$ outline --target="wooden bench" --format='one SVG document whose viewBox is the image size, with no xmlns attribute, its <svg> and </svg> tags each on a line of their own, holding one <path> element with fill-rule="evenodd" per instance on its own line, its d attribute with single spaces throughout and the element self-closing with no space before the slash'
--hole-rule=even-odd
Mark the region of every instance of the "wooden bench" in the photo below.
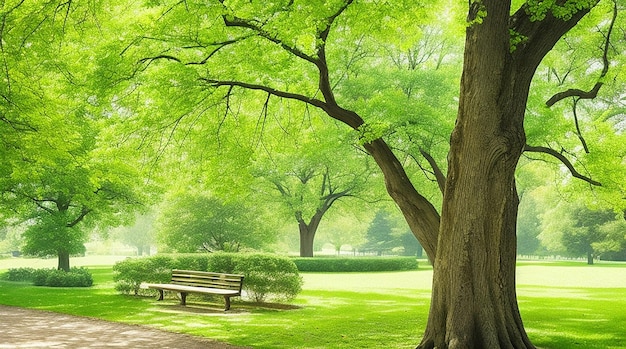
<svg viewBox="0 0 626 349">
<path fill-rule="evenodd" d="M 172 291 L 180 293 L 181 299 L 180 305 L 186 305 L 186 298 L 189 293 L 210 294 L 223 296 L 225 300 L 225 310 L 230 310 L 230 297 L 241 296 L 242 285 L 244 277 L 243 275 L 196 271 L 174 269 L 172 272 L 172 277 L 169 284 L 152 284 L 148 283 L 141 286 L 159 290 L 159 296 L 158 300 L 163 300 L 164 295 L 164 291 Z"/>
</svg>

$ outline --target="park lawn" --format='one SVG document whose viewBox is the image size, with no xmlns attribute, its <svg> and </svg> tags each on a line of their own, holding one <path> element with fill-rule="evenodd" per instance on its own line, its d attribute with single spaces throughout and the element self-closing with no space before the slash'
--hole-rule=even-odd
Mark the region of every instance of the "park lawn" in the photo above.
<svg viewBox="0 0 626 349">
<path fill-rule="evenodd" d="M 238 301 L 233 302 L 233 310 L 227 313 L 220 310 L 222 300 L 209 304 L 197 298 L 189 298 L 190 306 L 182 308 L 173 297 L 159 303 L 153 298 L 118 295 L 113 289 L 111 267 L 91 267 L 95 283 L 93 288 L 81 289 L 36 287 L 26 284 L 0 281 L 0 303 L 98 318 L 114 321 L 145 325 L 171 331 L 203 336 L 235 344 L 264 348 L 409 348 L 418 344 L 427 319 L 430 297 L 429 284 L 414 285 L 413 280 L 424 281 L 431 274 L 427 271 L 388 273 L 354 274 L 304 274 L 305 288 L 291 306 L 261 305 Z M 520 307 L 528 333 L 537 346 L 545 349 L 588 348 L 616 349 L 626 347 L 626 311 L 626 288 L 564 287 L 549 287 L 537 285 L 521 285 L 518 289 Z"/>
</svg>

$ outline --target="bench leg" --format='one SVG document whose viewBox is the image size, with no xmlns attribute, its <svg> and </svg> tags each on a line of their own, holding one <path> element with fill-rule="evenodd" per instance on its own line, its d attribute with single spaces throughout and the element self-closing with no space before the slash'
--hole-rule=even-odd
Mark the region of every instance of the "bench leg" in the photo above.
<svg viewBox="0 0 626 349">
<path fill-rule="evenodd" d="M 183 292 L 181 292 L 180 295 L 181 296 L 181 300 L 180 305 L 186 306 L 184 305 L 186 305 L 186 301 L 187 293 Z"/>
<path fill-rule="evenodd" d="M 157 300 L 160 301 L 164 299 L 164 290 L 160 289 L 158 290 L 159 292 L 159 296 Z"/>
<path fill-rule="evenodd" d="M 231 305 L 230 298 L 229 296 L 224 296 L 225 302 L 225 311 L 228 311 L 229 310 Z"/>
</svg>

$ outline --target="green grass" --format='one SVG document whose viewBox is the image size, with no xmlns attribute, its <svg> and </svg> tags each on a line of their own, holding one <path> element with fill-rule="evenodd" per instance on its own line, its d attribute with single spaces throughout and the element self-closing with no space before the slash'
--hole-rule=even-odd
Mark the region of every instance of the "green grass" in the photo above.
<svg viewBox="0 0 626 349">
<path fill-rule="evenodd" d="M 159 303 L 152 298 L 119 295 L 113 289 L 111 267 L 92 267 L 95 286 L 87 289 L 49 288 L 0 281 L 0 303 L 129 323 L 146 325 L 170 331 L 192 334 L 256 348 L 377 348 L 383 343 L 385 348 L 412 348 L 418 343 L 426 322 L 430 298 L 429 281 L 431 271 L 359 274 L 304 274 L 305 282 L 304 290 L 290 307 L 258 305 L 239 301 L 233 303 L 233 311 L 226 313 L 220 311 L 221 301 L 208 305 L 205 300 L 189 298 L 190 306 L 182 308 L 171 298 Z M 603 288 L 588 281 L 581 287 L 548 287 L 534 284 L 531 278 L 527 284 L 521 284 L 518 289 L 520 307 L 526 328 L 536 346 L 547 349 L 583 348 L 588 349 L 613 349 L 626 348 L 626 287 Z M 605 268 L 594 266 L 593 271 L 600 279 L 616 277 L 625 280 L 626 266 Z M 546 275 L 538 280 L 550 278 L 553 272 L 562 273 L 561 269 L 540 265 Z M 574 280 L 587 267 L 578 265 L 579 270 L 567 265 Z M 527 270 L 535 273 L 538 266 L 534 265 Z"/>
</svg>

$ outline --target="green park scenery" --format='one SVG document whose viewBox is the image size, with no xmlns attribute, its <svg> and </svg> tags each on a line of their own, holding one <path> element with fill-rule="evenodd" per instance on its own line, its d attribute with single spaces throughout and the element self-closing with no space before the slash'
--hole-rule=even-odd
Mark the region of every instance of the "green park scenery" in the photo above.
<svg viewBox="0 0 626 349">
<path fill-rule="evenodd" d="M 66 307 L 72 294 L 95 298 L 89 307 L 122 321 L 118 308 L 105 306 L 124 302 L 138 313 L 156 311 L 151 300 L 114 295 L 105 269 L 94 269 L 94 277 L 75 266 L 76 256 L 113 254 L 123 244 L 125 255 L 206 253 L 272 253 L 309 259 L 321 253 L 357 256 L 403 255 L 426 259 L 433 265 L 430 290 L 404 289 L 390 279 L 390 292 L 343 287 L 332 293 L 310 282 L 296 298 L 297 309 L 246 308 L 244 313 L 217 317 L 216 323 L 230 331 L 207 333 L 239 343 L 252 343 L 282 318 L 283 334 L 303 343 L 309 334 L 354 345 L 368 338 L 424 348 L 515 348 L 601 346 L 624 345 L 619 333 L 622 287 L 602 289 L 607 279 L 592 285 L 531 286 L 516 278 L 517 258 L 551 257 L 582 258 L 595 272 L 619 273 L 607 261 L 626 261 L 626 8 L 623 0 L 272 0 L 185 0 L 31 1 L 9 0 L 0 4 L 0 256 L 8 260 L 17 256 L 54 258 L 57 270 L 33 273 L 36 283 L 51 286 L 83 286 L 77 289 L 52 289 L 2 282 L 7 301 L 13 292 L 33 295 L 18 301 L 44 302 L 43 307 Z M 415 279 L 430 272 L 422 270 L 401 275 Z M 542 276 L 555 266 L 542 266 L 537 272 Z"/>
<path fill-rule="evenodd" d="M 414 345 L 424 327 L 430 301 L 432 271 L 424 261 L 418 270 L 393 272 L 345 273 L 301 273 L 304 283 L 302 292 L 290 303 L 272 303 L 262 304 L 236 299 L 230 312 L 224 312 L 220 302 L 191 297 L 187 308 L 180 307 L 174 297 L 158 303 L 153 296 L 138 296 L 124 295 L 115 291 L 112 266 L 93 266 L 88 268 L 94 279 L 94 286 L 87 288 L 36 287 L 26 283 L 0 281 L 0 303 L 3 304 L 96 318 L 124 323 L 137 324 L 224 341 L 232 344 L 260 348 L 381 348 L 408 348 Z M 602 262 L 590 267 L 583 262 L 533 262 L 518 262 L 518 294 L 523 320 L 530 337 L 538 347 L 546 349 L 617 349 L 626 347 L 626 333 L 623 326 L 626 321 L 626 264 Z"/>
</svg>

